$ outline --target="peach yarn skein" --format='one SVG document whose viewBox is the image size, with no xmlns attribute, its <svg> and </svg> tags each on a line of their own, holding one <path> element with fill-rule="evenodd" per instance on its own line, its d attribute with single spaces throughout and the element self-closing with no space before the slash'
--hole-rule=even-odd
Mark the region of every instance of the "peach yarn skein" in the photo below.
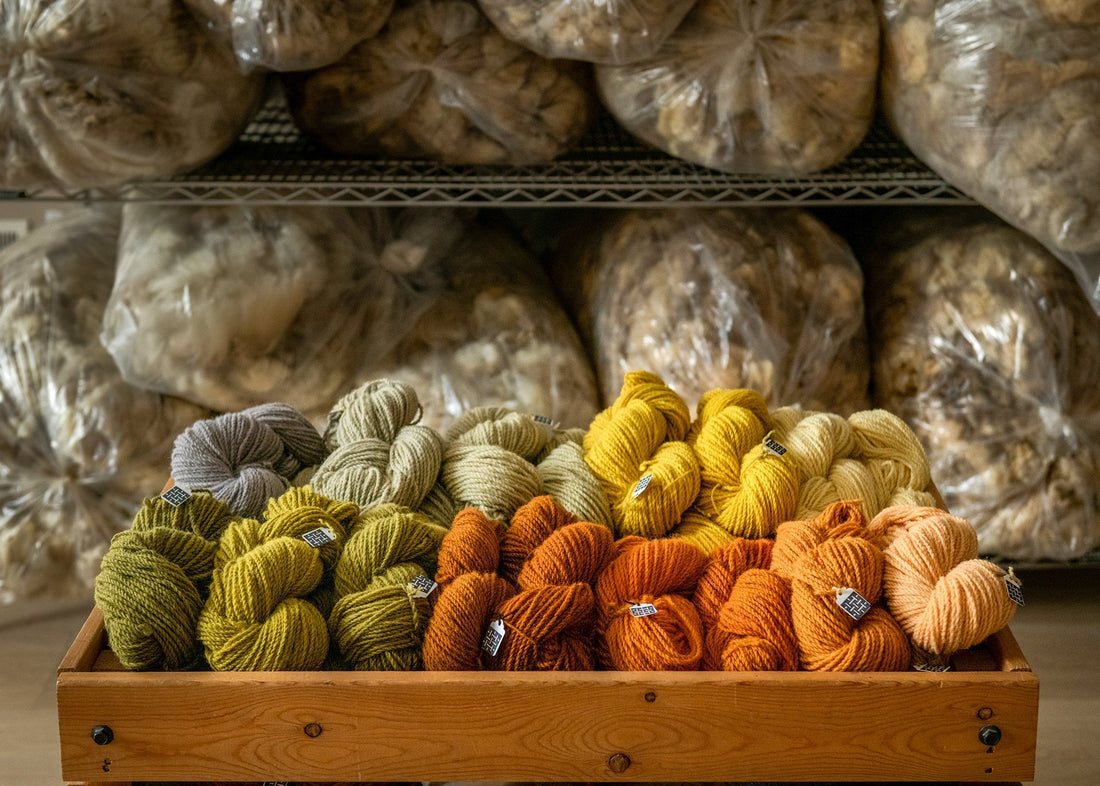
<svg viewBox="0 0 1100 786">
<path fill-rule="evenodd" d="M 892 506 L 879 513 L 869 526 L 883 550 L 885 559 L 884 592 L 888 608 L 917 647 L 938 655 L 948 655 L 975 645 L 1006 626 L 1014 615 L 1016 606 L 1007 593 L 1004 570 L 990 561 L 979 559 L 977 533 L 968 522 L 936 508 L 903 506 Z"/>
</svg>

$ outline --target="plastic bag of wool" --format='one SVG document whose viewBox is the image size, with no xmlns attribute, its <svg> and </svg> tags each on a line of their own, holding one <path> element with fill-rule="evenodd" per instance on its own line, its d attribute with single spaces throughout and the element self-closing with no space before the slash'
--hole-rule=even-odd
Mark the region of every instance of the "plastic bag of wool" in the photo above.
<svg viewBox="0 0 1100 786">
<path fill-rule="evenodd" d="M 705 391 L 716 388 L 749 388 L 760 391 L 770 406 L 794 405 L 845 414 L 867 408 L 869 365 L 863 316 L 862 273 L 848 246 L 809 213 L 795 210 L 705 209 L 623 211 L 604 218 L 556 252 L 552 272 L 594 360 L 605 404 L 614 401 L 629 370 L 650 369 L 685 399 L 691 412 Z"/>
<path fill-rule="evenodd" d="M 598 65 L 596 73 L 600 94 L 605 104 L 628 131 L 662 150 L 692 162 L 728 172 L 797 175 L 824 169 L 842 160 L 865 136 L 873 114 L 879 50 L 879 26 L 872 0 L 701 0 L 655 54 L 625 65 Z"/>
<path fill-rule="evenodd" d="M 118 275 L 104 317 L 103 340 L 128 382 L 183 397 L 226 412 L 272 401 L 281 401 L 310 414 L 322 414 L 351 386 L 353 370 L 377 361 L 398 341 L 432 300 L 440 285 L 438 261 L 461 231 L 460 219 L 450 211 L 391 211 L 329 207 L 167 207 L 130 204 L 123 211 Z"/>
<path fill-rule="evenodd" d="M 476 228 L 470 231 L 445 259 L 446 288 L 436 302 L 384 361 L 362 375 L 362 380 L 384 376 L 407 382 L 421 395 L 422 423 L 443 433 L 464 411 L 483 406 L 498 406 L 543 416 L 565 427 L 587 427 L 599 408 L 595 377 L 576 332 L 554 295 L 548 278 L 533 256 L 507 233 L 498 229 Z"/>
<path fill-rule="evenodd" d="M 245 68 L 256 67 L 279 71 L 297 71 L 318 68 L 340 59 L 356 44 L 376 34 L 386 22 L 393 8 L 393 0 L 184 0 L 185 4 L 220 34 L 229 37 L 238 60 Z"/>
<path fill-rule="evenodd" d="M 1098 507 L 1100 488 L 1100 321 L 1068 271 L 1035 240 L 987 215 L 955 222 L 940 213 L 900 224 L 868 254 L 870 327 L 877 403 L 901 415 L 913 428 L 928 452 L 934 480 L 951 510 L 975 526 L 983 553 L 1018 559 L 1068 559 L 1082 554 L 1100 542 Z"/>
<path fill-rule="evenodd" d="M 40 228 L 0 252 L 0 603 L 34 596 L 87 597 L 111 535 L 127 527 L 135 510 L 146 496 L 162 486 L 174 436 L 209 411 L 183 401 L 133 387 L 123 381 L 109 354 L 97 342 L 101 321 L 115 269 L 118 222 L 116 213 L 81 211 Z"/>
<path fill-rule="evenodd" d="M 138 178 L 171 176 L 214 158 L 237 138 L 260 100 L 263 78 L 242 76 L 230 52 L 213 39 L 177 0 L 5 0 L 0 18 L 0 168 L 0 189 L 107 187 Z"/>
<path fill-rule="evenodd" d="M 323 69 L 285 77 L 290 109 L 298 126 L 342 155 L 378 154 L 402 158 L 425 158 L 453 164 L 531 164 L 548 162 L 576 143 L 586 128 L 593 100 L 582 84 L 583 72 L 576 64 L 546 60 L 503 38 L 473 2 L 462 0 L 422 0 L 396 11 L 379 35 L 356 46 L 345 58 Z"/>
<path fill-rule="evenodd" d="M 995 4 L 965 0 L 884 0 L 881 6 L 885 32 L 882 79 L 883 109 L 901 139 L 929 166 L 1011 224 L 1039 239 L 1073 270 L 1096 310 L 1100 311 L 1100 103 L 1100 5 L 1093 0 L 1004 0 Z"/>
</svg>

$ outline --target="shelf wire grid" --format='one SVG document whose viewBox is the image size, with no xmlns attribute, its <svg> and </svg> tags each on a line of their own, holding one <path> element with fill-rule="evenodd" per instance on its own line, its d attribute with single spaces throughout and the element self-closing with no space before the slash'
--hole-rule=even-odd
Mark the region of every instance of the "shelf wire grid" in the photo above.
<svg viewBox="0 0 1100 786">
<path fill-rule="evenodd" d="M 94 201 L 129 201 L 168 204 L 286 203 L 321 205 L 456 205 L 534 207 L 551 205 L 600 207 L 698 205 L 739 206 L 793 204 L 805 206 L 911 204 L 974 204 L 971 199 L 927 168 L 879 120 L 858 148 L 837 166 L 820 173 L 792 178 L 729 174 L 677 159 L 634 140 L 605 112 L 579 145 L 553 162 L 538 166 L 456 166 L 427 161 L 338 156 L 298 132 L 280 95 L 267 101 L 235 144 L 215 160 L 190 173 L 169 179 L 141 181 L 106 190 L 45 190 L 18 195 L 34 199 Z"/>
</svg>

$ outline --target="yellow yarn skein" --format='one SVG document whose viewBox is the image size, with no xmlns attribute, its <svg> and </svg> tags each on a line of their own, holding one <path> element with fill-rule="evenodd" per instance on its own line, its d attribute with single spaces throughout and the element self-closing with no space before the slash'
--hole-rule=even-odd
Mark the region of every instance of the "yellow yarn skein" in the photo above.
<svg viewBox="0 0 1100 786">
<path fill-rule="evenodd" d="M 705 393 L 699 402 L 697 419 L 692 426 L 688 438 L 701 467 L 702 484 L 693 509 L 698 516 L 710 520 L 733 536 L 749 538 L 765 537 L 773 534 L 779 524 L 792 518 L 796 508 L 799 476 L 797 466 L 786 457 L 774 454 L 765 447 L 764 440 L 771 428 L 766 402 L 755 391 L 715 389 Z"/>
<path fill-rule="evenodd" d="M 876 485 L 883 491 L 883 507 L 902 504 L 935 507 L 934 497 L 927 490 L 932 482 L 928 458 L 916 435 L 901 418 L 883 409 L 855 412 L 848 418 L 857 444 L 852 456 L 865 463 L 875 480 Z"/>
<path fill-rule="evenodd" d="M 700 513 L 694 508 L 690 508 L 683 516 L 680 523 L 671 531 L 670 536 L 689 542 L 702 550 L 705 554 L 709 555 L 723 545 L 735 540 L 736 538 L 715 522 Z"/>
<path fill-rule="evenodd" d="M 648 372 L 634 371 L 627 374 L 619 396 L 612 405 L 597 415 L 583 441 L 584 459 L 600 482 L 609 501 L 617 536 L 638 535 L 651 538 L 663 536 L 678 523 L 699 492 L 700 472 L 695 454 L 684 440 L 690 425 L 690 414 L 684 401 L 656 375 Z M 639 482 L 650 475 L 647 487 L 639 491 Z"/>
</svg>

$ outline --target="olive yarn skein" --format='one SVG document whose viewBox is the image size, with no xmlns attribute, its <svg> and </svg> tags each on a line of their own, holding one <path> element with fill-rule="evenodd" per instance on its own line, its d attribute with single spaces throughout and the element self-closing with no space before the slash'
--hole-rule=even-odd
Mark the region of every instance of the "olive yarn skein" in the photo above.
<svg viewBox="0 0 1100 786">
<path fill-rule="evenodd" d="M 795 512 L 798 492 L 798 470 L 790 459 L 767 450 L 764 443 L 771 425 L 766 404 L 761 396 L 753 391 L 715 389 L 705 393 L 699 400 L 697 417 L 687 437 L 700 465 L 702 483 L 692 511 L 700 517 L 712 521 L 735 537 L 765 537 L 773 534 L 778 524 L 791 518 Z"/>
<path fill-rule="evenodd" d="M 197 491 L 179 508 L 158 497 L 145 500 L 129 529 L 115 535 L 102 561 L 94 590 L 95 604 L 102 610 L 109 643 L 124 667 L 133 670 L 182 670 L 194 664 L 202 654 L 196 627 L 208 591 L 219 536 L 235 518 L 227 506 L 207 492 Z"/>
<path fill-rule="evenodd" d="M 325 446 L 320 436 L 306 417 L 289 405 L 271 402 L 234 413 L 228 413 L 194 423 L 176 438 L 171 457 L 171 475 L 182 486 L 209 490 L 214 497 L 225 502 L 235 515 L 258 517 L 269 499 L 279 496 L 304 469 L 320 462 L 325 457 Z"/>
<path fill-rule="evenodd" d="M 690 425 L 690 414 L 684 401 L 655 374 L 633 370 L 626 375 L 620 394 L 612 405 L 597 415 L 583 441 L 584 458 L 603 488 L 609 501 L 616 534 L 662 537 L 676 525 L 699 493 L 700 469 L 694 453 L 684 440 Z"/>
<path fill-rule="evenodd" d="M 419 596 L 411 584 L 416 577 L 434 574 L 437 554 L 445 531 L 426 517 L 394 504 L 382 504 L 367 512 L 349 537 L 336 568 L 335 589 L 338 598 L 329 617 L 330 637 L 344 660 L 357 670 L 416 670 L 422 666 L 421 648 L 431 609 L 429 599 Z"/>
<path fill-rule="evenodd" d="M 892 506 L 880 512 L 869 526 L 882 547 L 885 561 L 884 594 L 888 608 L 918 648 L 937 655 L 948 655 L 979 643 L 1009 623 L 1017 607 L 1007 593 L 1004 570 L 990 561 L 978 559 L 978 539 L 974 528 L 966 521 L 935 508 L 903 506 Z"/>
<path fill-rule="evenodd" d="M 418 424 L 422 411 L 415 390 L 404 382 L 383 379 L 366 383 L 342 398 L 330 413 L 325 435 L 326 444 L 332 451 L 312 477 L 311 483 L 320 492 L 334 498 L 352 501 L 366 509 L 382 503 L 394 503 L 416 509 L 437 481 L 442 460 L 442 438 L 432 429 Z"/>
</svg>

